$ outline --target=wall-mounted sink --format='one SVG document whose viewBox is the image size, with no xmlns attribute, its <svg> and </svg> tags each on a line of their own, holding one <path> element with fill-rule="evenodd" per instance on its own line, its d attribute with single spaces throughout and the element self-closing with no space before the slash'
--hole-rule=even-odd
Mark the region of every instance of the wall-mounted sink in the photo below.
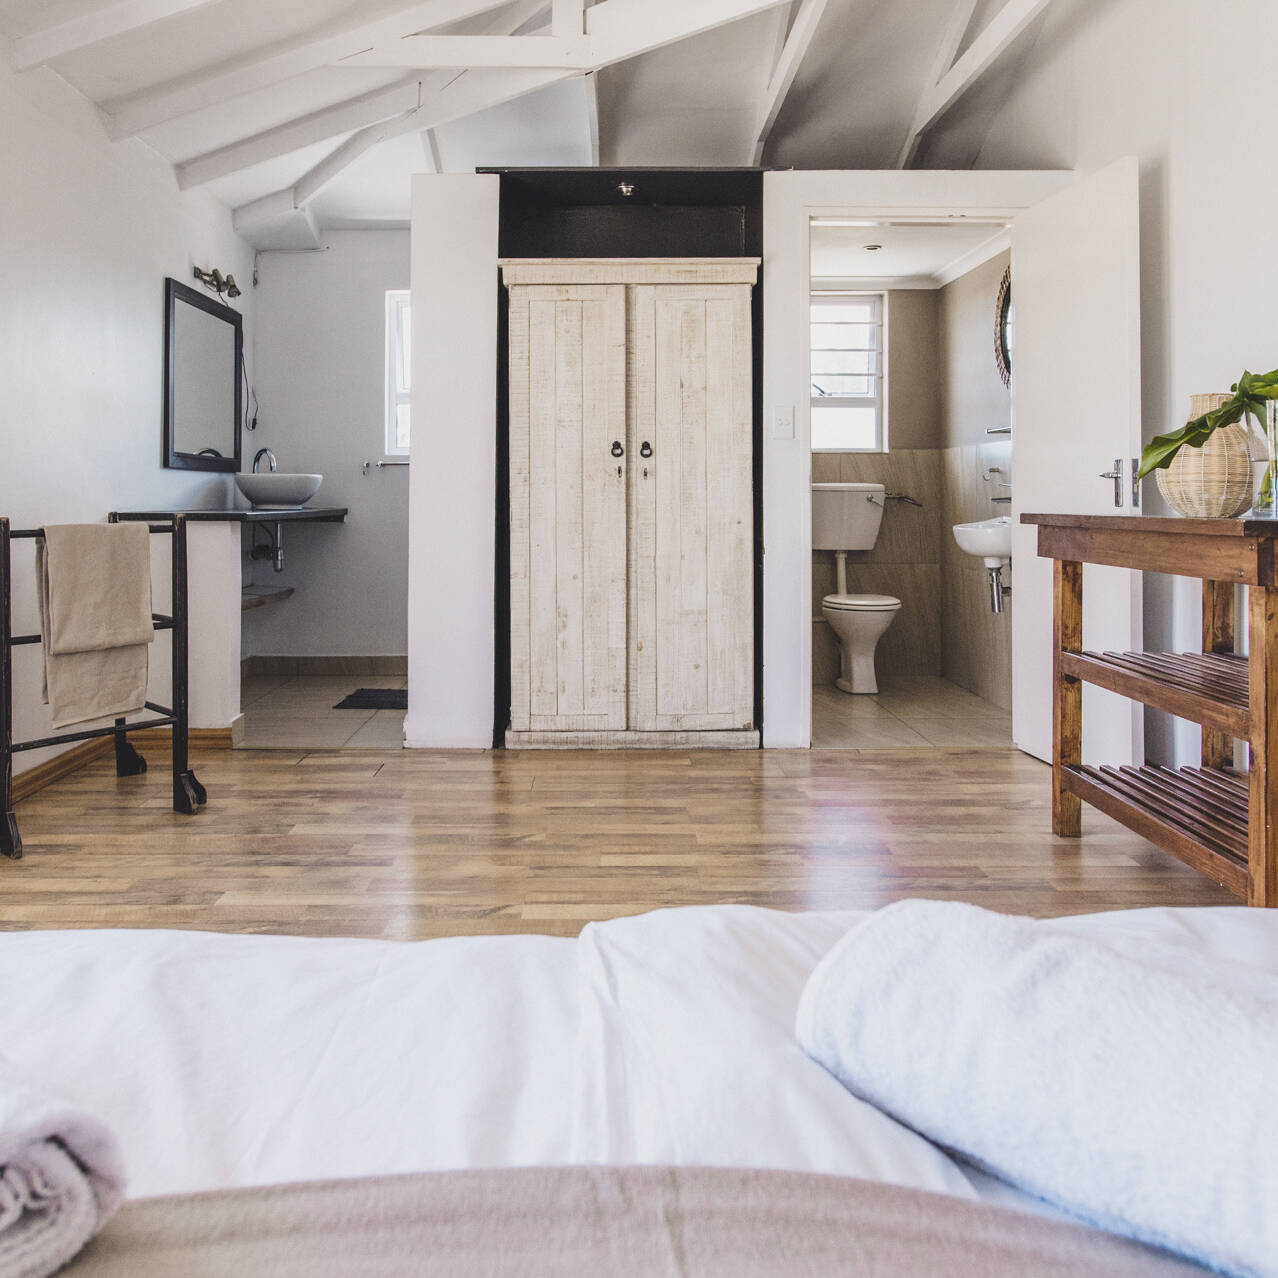
<svg viewBox="0 0 1278 1278">
<path fill-rule="evenodd" d="M 239 490 L 258 510 L 292 510 L 304 505 L 320 488 L 323 476 L 318 474 L 290 474 L 275 472 L 237 473 L 234 479 Z"/>
<path fill-rule="evenodd" d="M 970 555 L 983 558 L 987 568 L 998 568 L 1011 558 L 1011 516 L 1001 516 L 981 521 L 953 525 L 953 534 L 960 548 Z"/>
</svg>

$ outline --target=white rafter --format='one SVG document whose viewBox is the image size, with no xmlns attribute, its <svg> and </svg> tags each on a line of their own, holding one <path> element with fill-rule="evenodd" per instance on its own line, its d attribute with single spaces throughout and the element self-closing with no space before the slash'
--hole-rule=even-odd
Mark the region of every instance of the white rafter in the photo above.
<svg viewBox="0 0 1278 1278">
<path fill-rule="evenodd" d="M 219 149 L 196 156 L 175 166 L 179 188 L 186 189 L 205 184 L 261 163 L 282 157 L 345 133 L 379 123 L 413 109 L 422 102 L 423 77 L 412 76 L 374 91 L 311 113 Z"/>
<path fill-rule="evenodd" d="M 193 157 L 175 166 L 180 189 L 205 184 L 256 165 L 400 115 L 421 104 L 427 93 L 456 81 L 455 75 L 441 73 L 422 76 L 409 76 L 393 84 L 315 112 L 211 152 Z M 514 34 L 548 11 L 547 0 L 517 0 L 485 23 L 489 34 Z"/>
<path fill-rule="evenodd" d="M 590 153 L 590 162 L 593 167 L 598 167 L 600 163 L 600 138 L 597 72 L 591 72 L 584 77 L 584 86 L 586 101 L 586 116 L 587 134 Z"/>
<path fill-rule="evenodd" d="M 829 0 L 803 0 L 785 41 L 764 95 L 754 147 L 753 164 L 761 164 L 765 147 L 785 99 L 792 85 Z"/>
<path fill-rule="evenodd" d="M 913 159 L 923 135 L 971 88 L 1046 9 L 1052 0 L 1009 0 L 979 33 L 961 57 L 939 75 L 923 94 L 906 142 L 898 161 L 898 167 L 905 167 Z M 962 39 L 971 15 L 970 10 L 962 28 L 954 38 L 950 59 Z M 968 1 L 963 0 L 946 35 L 947 43 Z"/>
<path fill-rule="evenodd" d="M 111 137 L 129 136 L 160 124 L 333 63 L 367 48 L 391 42 L 409 33 L 442 26 L 501 7 L 507 0 L 423 0 L 389 17 L 276 44 L 268 53 L 235 59 L 211 70 L 102 104 Z"/>
<path fill-rule="evenodd" d="M 123 35 L 164 19 L 204 6 L 213 0 L 119 0 L 76 17 L 44 27 L 14 41 L 10 53 L 10 62 L 15 70 L 24 70 L 117 36 Z"/>
<path fill-rule="evenodd" d="M 380 47 L 359 51 L 336 60 L 335 65 L 343 67 L 441 69 L 553 69 L 583 72 L 594 65 L 594 46 L 588 38 L 560 39 L 552 36 L 430 35 L 412 35 Z"/>
<path fill-rule="evenodd" d="M 431 127 L 419 132 L 418 136 L 422 149 L 427 172 L 438 174 L 444 171 L 440 150 L 437 131 Z"/>
<path fill-rule="evenodd" d="M 909 167 L 916 155 L 922 140 L 922 133 L 926 125 L 926 114 L 930 95 L 935 87 L 951 69 L 970 24 L 979 0 L 956 0 L 932 65 L 928 74 L 905 141 L 895 167 L 902 169 Z"/>
<path fill-rule="evenodd" d="M 564 42 L 551 37 L 520 37 L 497 41 L 485 37 L 412 35 L 383 42 L 341 59 L 340 65 L 351 67 L 435 67 L 454 66 L 547 69 L 567 72 L 596 70 L 773 8 L 789 0 L 700 0 L 695 5 L 686 0 L 603 0 L 585 11 L 585 36 Z"/>
<path fill-rule="evenodd" d="M 585 30 L 585 0 L 553 0 L 551 30 L 554 37 L 558 39 L 570 39 L 582 36 Z"/>
</svg>

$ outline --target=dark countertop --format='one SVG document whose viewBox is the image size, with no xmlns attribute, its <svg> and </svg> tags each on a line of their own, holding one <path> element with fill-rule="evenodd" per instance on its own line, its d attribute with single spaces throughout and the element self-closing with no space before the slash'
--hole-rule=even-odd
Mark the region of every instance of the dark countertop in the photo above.
<svg viewBox="0 0 1278 1278">
<path fill-rule="evenodd" d="M 116 520 L 135 522 L 169 519 L 175 514 L 181 514 L 189 521 L 254 523 L 263 522 L 345 522 L 349 508 L 321 508 L 302 507 L 283 510 L 251 510 L 247 509 L 215 510 L 200 509 L 180 511 L 114 512 Z"/>
</svg>

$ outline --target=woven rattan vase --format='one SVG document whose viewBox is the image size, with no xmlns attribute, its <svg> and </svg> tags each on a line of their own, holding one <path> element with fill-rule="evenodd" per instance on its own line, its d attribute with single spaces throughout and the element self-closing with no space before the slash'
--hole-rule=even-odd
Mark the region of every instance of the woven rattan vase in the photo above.
<svg viewBox="0 0 1278 1278">
<path fill-rule="evenodd" d="M 1215 430 L 1201 447 L 1186 446 L 1181 448 L 1169 466 L 1156 472 L 1159 491 L 1170 506 L 1181 516 L 1204 518 L 1235 518 L 1252 507 L 1255 493 L 1253 432 L 1242 423 Z M 1192 396 L 1191 420 L 1220 407 L 1228 397 L 1222 394 Z"/>
</svg>

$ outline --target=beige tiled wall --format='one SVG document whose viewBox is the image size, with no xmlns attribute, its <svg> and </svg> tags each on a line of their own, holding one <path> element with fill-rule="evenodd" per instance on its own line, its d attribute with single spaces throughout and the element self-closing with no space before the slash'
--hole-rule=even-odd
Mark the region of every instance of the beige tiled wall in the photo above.
<svg viewBox="0 0 1278 1278">
<path fill-rule="evenodd" d="M 941 586 L 942 472 L 940 451 L 935 449 L 898 450 L 888 454 L 822 453 L 813 454 L 813 482 L 882 482 L 888 492 L 903 492 L 923 503 L 922 510 L 902 502 L 888 501 L 878 540 L 873 549 L 848 554 L 848 584 L 850 592 L 886 594 L 902 599 L 902 608 L 877 646 L 877 668 L 881 674 L 940 674 L 942 666 L 940 612 Z M 813 555 L 813 684 L 832 684 L 838 668 L 838 644 L 820 613 L 821 598 L 835 590 L 834 552 L 817 550 Z"/>
<path fill-rule="evenodd" d="M 1011 444 L 1005 440 L 947 449 L 942 452 L 943 482 L 941 577 L 940 642 L 944 677 L 1004 709 L 1011 709 L 1011 621 L 1014 595 L 1006 597 L 1002 614 L 991 610 L 986 570 L 981 560 L 959 550 L 950 530 L 955 523 L 986 519 L 1009 511 L 1009 506 L 991 503 L 990 497 L 1007 493 L 995 485 L 1010 472 Z M 987 480 L 983 477 L 992 466 L 1003 472 Z M 1004 573 L 1004 584 L 1014 584 L 1014 574 Z"/>
</svg>

